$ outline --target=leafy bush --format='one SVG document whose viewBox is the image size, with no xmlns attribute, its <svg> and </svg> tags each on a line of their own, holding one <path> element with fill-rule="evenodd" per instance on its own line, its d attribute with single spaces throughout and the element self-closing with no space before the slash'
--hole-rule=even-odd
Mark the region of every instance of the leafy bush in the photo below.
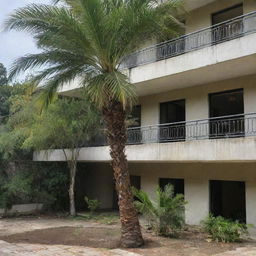
<svg viewBox="0 0 256 256">
<path fill-rule="evenodd" d="M 57 210 L 66 208 L 66 203 L 68 207 L 68 196 L 67 192 L 68 180 L 68 171 L 62 167 L 64 166 L 60 164 L 46 164 L 30 162 L 23 162 L 22 164 L 16 163 L 14 168 L 12 169 L 7 165 L 2 167 L 0 171 L 0 208 L 10 208 L 14 204 L 42 203 L 49 209 Z"/>
<path fill-rule="evenodd" d="M 216 217 L 210 215 L 207 219 L 202 222 L 204 228 L 206 232 L 208 232 L 214 241 L 223 242 L 236 242 L 240 240 L 243 235 L 247 235 L 248 233 L 246 224 L 239 223 L 238 221 L 232 221 L 224 218 L 220 216 Z"/>
<path fill-rule="evenodd" d="M 156 201 L 151 200 L 146 192 L 133 188 L 133 192 L 137 200 L 135 202 L 136 209 L 141 213 L 142 213 L 148 222 L 150 227 L 159 235 L 168 236 L 176 236 L 180 230 L 184 227 L 185 221 L 184 215 L 186 202 L 182 194 L 174 195 L 173 185 L 167 184 L 163 191 L 159 186 L 156 190 Z"/>
<path fill-rule="evenodd" d="M 89 199 L 89 198 L 85 196 L 84 198 L 86 202 L 91 213 L 91 214 L 95 213 L 95 211 L 99 208 L 100 204 L 101 204 L 99 200 L 95 199 Z"/>
</svg>

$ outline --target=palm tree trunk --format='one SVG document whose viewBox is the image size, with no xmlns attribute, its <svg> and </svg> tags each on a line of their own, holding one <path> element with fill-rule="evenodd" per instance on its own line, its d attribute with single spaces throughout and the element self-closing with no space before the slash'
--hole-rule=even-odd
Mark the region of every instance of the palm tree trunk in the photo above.
<svg viewBox="0 0 256 256">
<path fill-rule="evenodd" d="M 133 195 L 131 189 L 127 158 L 125 154 L 125 146 L 127 138 L 126 132 L 125 119 L 125 112 L 121 103 L 115 101 L 111 101 L 108 106 L 103 109 L 103 115 L 107 128 L 107 134 L 108 142 L 110 146 L 110 154 L 112 158 L 112 165 L 114 173 L 115 183 L 118 196 L 118 202 L 120 215 L 121 227 L 121 246 L 126 247 L 137 247 L 142 246 L 144 242 L 142 237 L 141 230 L 138 218 L 138 215 L 133 203 Z"/>
<path fill-rule="evenodd" d="M 72 216 L 76 216 L 75 198 L 75 181 L 77 168 L 77 164 L 76 161 L 71 161 L 69 162 L 70 176 L 69 195 L 70 205 L 70 215 Z"/>
</svg>

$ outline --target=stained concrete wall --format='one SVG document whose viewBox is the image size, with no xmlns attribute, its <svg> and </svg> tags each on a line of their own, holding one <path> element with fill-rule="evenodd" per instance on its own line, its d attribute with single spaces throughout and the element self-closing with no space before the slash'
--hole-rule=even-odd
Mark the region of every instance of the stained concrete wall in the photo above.
<svg viewBox="0 0 256 256">
<path fill-rule="evenodd" d="M 196 31 L 201 29 L 206 28 L 212 25 L 211 16 L 212 14 L 235 5 L 244 2 L 240 0 L 227 0 L 229 1 L 223 0 L 218 0 L 211 3 L 209 4 L 200 8 L 194 10 L 189 13 L 186 22 L 186 33 L 188 33 Z M 247 4 L 247 1 L 245 0 L 244 5 L 246 8 L 246 10 L 254 8 L 251 4 Z"/>
<path fill-rule="evenodd" d="M 100 208 L 103 209 L 112 209 L 113 205 L 113 199 L 114 183 L 113 179 L 112 170 L 109 164 L 92 164 L 88 163 L 85 168 L 87 173 L 85 182 L 86 192 L 87 196 L 91 199 L 98 199 L 101 203 Z M 79 170 L 82 171 L 84 170 Z"/>
<path fill-rule="evenodd" d="M 240 181 L 244 181 L 246 185 L 246 205 L 247 223 L 256 225 L 256 170 L 256 163 L 250 162 L 252 163 L 163 163 L 159 164 L 153 163 L 140 163 L 130 163 L 129 167 L 131 175 L 136 175 L 141 176 L 141 188 L 148 193 L 153 199 L 155 194 L 155 190 L 158 185 L 159 178 L 175 178 L 184 179 L 185 191 L 185 198 L 188 202 L 185 213 L 186 223 L 194 225 L 198 225 L 209 213 L 209 180 L 219 180 Z M 95 178 L 88 180 L 88 190 L 92 195 L 96 195 L 102 202 L 102 207 L 109 208 L 113 205 L 113 194 L 112 171 L 110 165 L 106 163 L 95 163 L 88 166 L 88 167 Z"/>
<path fill-rule="evenodd" d="M 130 172 L 134 175 L 141 175 L 142 189 L 146 191 L 153 196 L 155 187 L 158 185 L 158 178 L 180 178 L 185 180 L 185 198 L 188 202 L 186 209 L 186 222 L 189 224 L 200 224 L 200 221 L 208 215 L 209 211 L 209 180 L 220 180 L 241 181 L 245 181 L 246 185 L 246 202 L 247 222 L 256 225 L 256 214 L 255 209 L 256 205 L 255 201 L 256 193 L 256 163 L 202 163 L 174 164 L 176 163 L 168 164 L 130 164 Z"/>
<path fill-rule="evenodd" d="M 189 88 L 174 90 L 163 93 L 146 96 L 140 98 L 140 102 L 142 111 L 142 121 L 141 119 L 142 126 L 158 124 L 159 122 L 159 105 L 161 102 L 165 102 L 174 100 L 185 99 L 186 103 L 186 120 L 191 120 L 204 119 L 209 117 L 208 95 L 211 93 L 228 90 L 231 90 L 239 88 L 244 88 L 244 108 L 245 113 L 256 112 L 256 106 L 255 102 L 256 96 L 256 88 L 255 83 L 256 79 L 256 75 L 252 75 L 250 76 L 246 76 L 234 79 L 230 79 L 218 82 L 206 84 Z"/>
</svg>

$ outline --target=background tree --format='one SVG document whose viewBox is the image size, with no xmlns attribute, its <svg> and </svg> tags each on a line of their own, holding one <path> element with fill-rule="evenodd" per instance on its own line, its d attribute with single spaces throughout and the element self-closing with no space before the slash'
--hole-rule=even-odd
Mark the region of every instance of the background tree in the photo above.
<svg viewBox="0 0 256 256">
<path fill-rule="evenodd" d="M 31 83 L 27 82 L 23 84 L 18 84 L 14 86 L 9 86 L 5 88 L 8 89 L 8 95 L 5 100 L 5 108 L 3 108 L 8 116 L 2 120 L 0 127 L 0 154 L 2 159 L 10 161 L 15 160 L 22 160 L 31 159 L 32 155 L 30 150 L 25 150 L 21 148 L 24 142 L 30 135 L 32 125 L 39 113 L 39 109 L 35 105 L 33 99 L 33 95 L 35 88 Z M 0 87 L 0 93 L 5 87 L 5 86 Z"/>
<path fill-rule="evenodd" d="M 70 208 L 70 216 L 76 216 L 75 198 L 75 181 L 77 170 L 77 164 L 81 147 L 85 145 L 94 136 L 99 132 L 100 122 L 99 114 L 97 112 L 86 100 L 68 99 L 63 98 L 58 100 L 47 109 L 34 123 L 31 130 L 31 135 L 24 141 L 23 148 L 26 148 L 36 150 L 46 150 L 60 148 L 67 162 L 70 173 L 70 184 L 69 188 Z"/>
<path fill-rule="evenodd" d="M 1 62 L 0 65 L 0 86 L 8 84 L 7 83 L 7 71 L 5 67 Z"/>
<path fill-rule="evenodd" d="M 10 70 L 10 78 L 30 68 L 42 67 L 42 71 L 34 79 L 38 82 L 44 81 L 44 89 L 43 94 L 45 105 L 49 104 L 53 95 L 65 83 L 73 82 L 77 78 L 85 88 L 85 92 L 89 99 L 95 103 L 102 113 L 107 132 L 107 137 L 110 148 L 110 152 L 119 202 L 120 217 L 122 229 L 121 236 L 121 245 L 125 247 L 135 247 L 143 244 L 143 240 L 136 210 L 133 203 L 133 198 L 130 183 L 127 159 L 125 153 L 125 144 L 127 139 L 125 122 L 127 110 L 135 103 L 136 97 L 134 86 L 128 81 L 128 77 L 120 71 L 120 67 L 126 56 L 138 49 L 149 40 L 162 40 L 178 35 L 182 26 L 181 22 L 183 10 L 182 0 L 168 0 L 160 4 L 155 0 L 60 0 L 64 5 L 51 6 L 47 5 L 32 5 L 16 10 L 6 22 L 6 29 L 12 29 L 30 31 L 42 52 L 38 54 L 32 54 L 18 59 Z"/>
</svg>

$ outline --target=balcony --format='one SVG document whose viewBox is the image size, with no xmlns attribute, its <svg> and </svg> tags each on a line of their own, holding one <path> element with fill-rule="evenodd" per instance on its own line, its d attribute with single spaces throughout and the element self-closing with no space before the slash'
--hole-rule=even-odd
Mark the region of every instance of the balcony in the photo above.
<svg viewBox="0 0 256 256">
<path fill-rule="evenodd" d="M 128 138 L 126 152 L 129 161 L 134 162 L 191 162 L 195 161 L 206 162 L 241 161 L 256 161 L 256 113 L 249 114 L 237 115 L 191 121 L 176 123 L 130 128 L 127 132 Z M 81 148 L 78 161 L 106 162 L 111 160 L 108 147 L 104 136 L 98 136 L 95 140 L 80 146 Z M 60 148 L 55 150 L 34 152 L 34 161 L 65 161 L 65 156 Z M 70 150 L 65 150 L 68 156 Z"/>
<path fill-rule="evenodd" d="M 140 127 L 130 128 L 127 129 L 127 145 L 137 145 L 153 143 L 162 143 L 179 142 L 210 139 L 222 139 L 243 137 L 256 136 L 256 113 L 250 113 L 248 114 L 243 114 L 210 118 L 198 120 L 182 122 L 154 125 Z M 84 144 L 85 147 L 94 147 L 107 145 L 105 136 L 99 135 L 89 142 Z"/>
<path fill-rule="evenodd" d="M 251 12 L 251 13 L 241 16 L 235 18 L 195 32 L 185 35 L 175 39 L 151 46 L 147 48 L 141 50 L 130 55 L 126 58 L 122 66 L 123 68 L 130 69 L 135 67 L 178 56 L 179 55 L 203 48 L 221 43 L 247 35 L 256 32 L 256 12 Z"/>
</svg>

